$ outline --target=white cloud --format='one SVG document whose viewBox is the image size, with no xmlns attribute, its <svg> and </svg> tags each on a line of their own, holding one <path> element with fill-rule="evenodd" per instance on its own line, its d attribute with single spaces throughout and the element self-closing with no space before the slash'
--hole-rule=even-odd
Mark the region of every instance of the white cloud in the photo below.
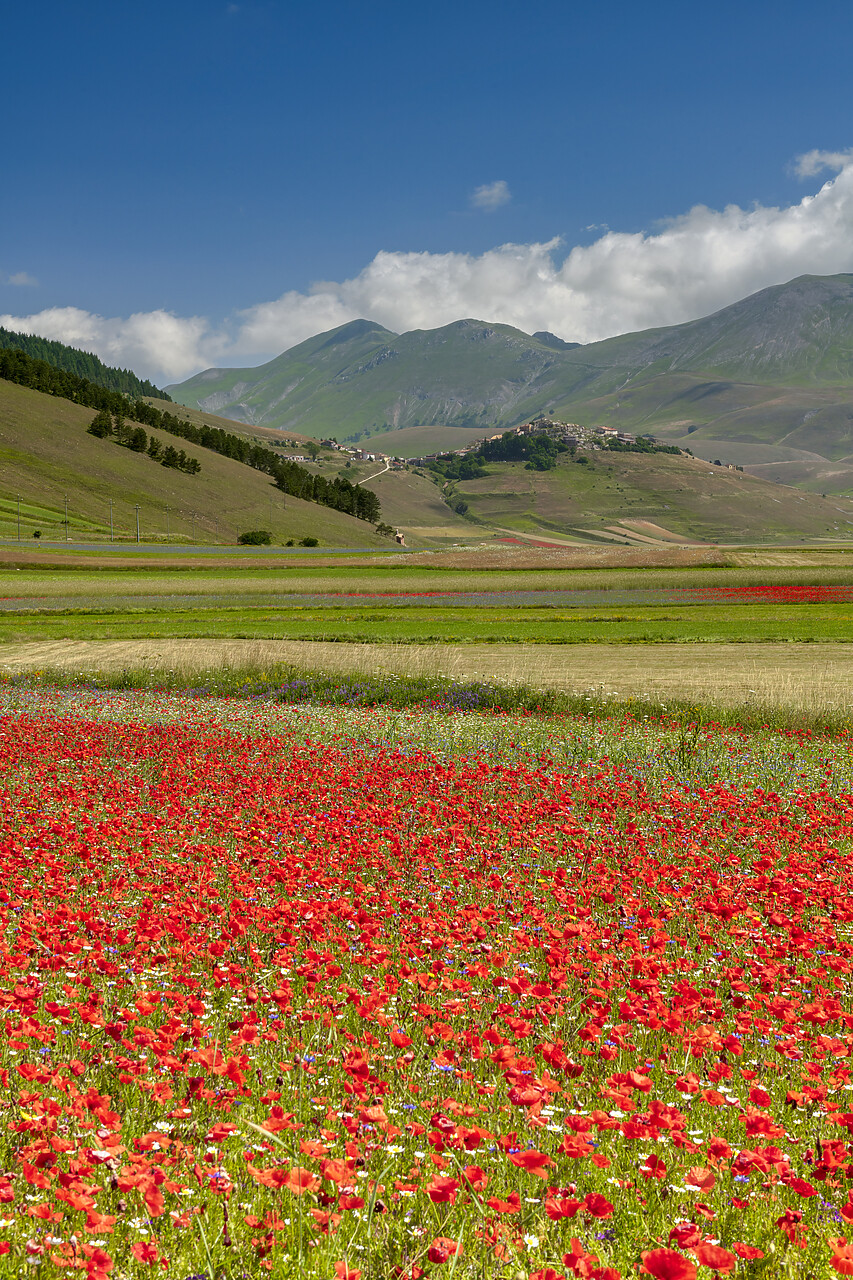
<svg viewBox="0 0 853 1280">
<path fill-rule="evenodd" d="M 106 318 L 71 306 L 51 308 L 29 316 L 1 315 L 0 327 L 60 341 L 96 354 L 108 364 L 132 369 L 142 375 L 165 381 L 182 378 L 218 359 L 224 348 L 223 340 L 211 332 L 208 321 L 201 317 L 179 317 L 161 310 L 134 314 L 126 318 Z"/>
<path fill-rule="evenodd" d="M 840 171 L 853 161 L 853 150 L 837 152 L 815 149 L 796 157 L 793 167 L 794 174 L 801 178 L 812 177 L 826 170 Z"/>
<path fill-rule="evenodd" d="M 820 163 L 840 170 L 815 193 L 787 207 L 730 205 L 719 211 L 701 205 L 645 234 L 607 231 L 591 244 L 564 252 L 558 239 L 538 244 L 506 244 L 479 254 L 381 251 L 359 274 L 345 281 L 316 283 L 307 293 L 292 291 L 239 312 L 217 330 L 203 317 L 181 317 L 160 310 L 110 320 L 70 306 L 23 317 L 0 316 L 0 325 L 55 338 L 92 350 L 109 363 L 127 366 L 159 382 L 178 380 L 215 363 L 240 364 L 278 353 L 319 332 L 364 316 L 397 331 L 436 327 L 465 317 L 508 323 L 528 332 L 547 328 L 568 340 L 589 342 L 623 332 L 676 323 L 706 315 L 757 290 L 805 274 L 829 274 L 853 270 L 853 151 L 800 156 L 804 171 Z"/>
<path fill-rule="evenodd" d="M 490 213 L 511 200 L 511 193 L 506 180 L 498 180 L 492 183 L 481 185 L 475 189 L 470 198 L 473 207 Z"/>
<path fill-rule="evenodd" d="M 358 317 L 368 317 L 396 330 L 438 326 L 466 316 L 507 323 L 529 332 L 546 328 L 569 340 L 589 342 L 627 331 L 677 323 L 707 314 L 762 288 L 806 273 L 825 274 L 853 270 L 853 152 L 839 174 L 815 194 L 785 208 L 758 206 L 745 210 L 734 204 L 718 211 L 699 205 L 650 234 L 608 231 L 588 246 L 576 246 L 564 257 L 558 239 L 539 244 L 503 245 L 479 255 L 381 252 L 352 280 L 316 285 L 308 295 L 294 292 L 241 313 L 236 351 L 280 351 L 314 333 Z"/>
<path fill-rule="evenodd" d="M 25 271 L 20 271 L 9 276 L 7 282 L 9 285 L 23 287 L 37 287 L 38 281 L 36 278 Z"/>
</svg>

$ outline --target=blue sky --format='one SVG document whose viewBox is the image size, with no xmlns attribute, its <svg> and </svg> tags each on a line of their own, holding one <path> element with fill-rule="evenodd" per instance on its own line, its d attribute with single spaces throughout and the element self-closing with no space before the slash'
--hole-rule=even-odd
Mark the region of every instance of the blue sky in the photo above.
<svg viewBox="0 0 853 1280">
<path fill-rule="evenodd" d="M 212 363 L 249 363 L 363 311 L 393 328 L 424 326 L 472 313 L 582 340 L 699 314 L 802 271 L 853 270 L 853 80 L 849 73 L 853 9 L 848 3 L 600 3 L 434 0 L 429 5 L 370 0 L 309 6 L 274 0 L 177 0 L 167 3 L 36 3 L 4 16 L 6 126 L 0 160 L 0 318 L 85 345 L 167 380 Z M 817 212 L 800 202 L 832 184 Z M 718 218 L 701 227 L 696 205 Z"/>
</svg>

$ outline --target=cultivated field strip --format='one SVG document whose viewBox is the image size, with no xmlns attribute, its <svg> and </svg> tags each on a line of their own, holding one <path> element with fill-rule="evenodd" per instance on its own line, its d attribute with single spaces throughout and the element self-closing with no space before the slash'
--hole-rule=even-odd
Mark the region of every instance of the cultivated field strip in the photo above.
<svg viewBox="0 0 853 1280">
<path fill-rule="evenodd" d="M 285 666 L 349 675 L 445 676 L 456 680 L 496 681 L 582 692 L 591 689 L 638 699 L 687 698 L 736 706 L 752 700 L 758 705 L 799 708 L 810 715 L 847 710 L 853 703 L 853 646 L 845 644 L 799 644 L 607 645 L 403 645 L 324 643 L 308 641 L 198 640 L 61 641 L 5 646 L 0 651 L 0 673 L 9 676 L 54 670 L 85 677 L 99 671 L 116 673 L 147 668 L 152 674 L 178 672 L 189 681 L 229 667 L 257 674 Z"/>
</svg>

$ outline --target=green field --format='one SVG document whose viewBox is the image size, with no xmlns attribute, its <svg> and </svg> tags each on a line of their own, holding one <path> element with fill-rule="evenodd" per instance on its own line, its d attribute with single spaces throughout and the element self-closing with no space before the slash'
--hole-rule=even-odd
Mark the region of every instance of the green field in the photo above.
<svg viewBox="0 0 853 1280">
<path fill-rule="evenodd" d="M 249 608 L 237 604 L 231 608 L 171 610 L 167 609 L 98 610 L 0 615 L 0 644 L 68 638 L 87 640 L 148 637 L 218 637 L 299 639 L 369 643 L 463 642 L 536 644 L 543 643 L 579 644 L 607 642 L 634 644 L 669 642 L 842 641 L 853 639 L 853 604 L 808 606 L 781 612 L 778 606 L 756 605 L 597 609 L 524 609 L 394 608 Z"/>
<path fill-rule="evenodd" d="M 809 566 L 713 565 L 698 568 L 463 570 L 442 567 L 438 556 L 434 568 L 415 567 L 400 556 L 384 564 L 320 566 L 300 564 L 287 569 L 231 568 L 221 562 L 210 569 L 0 570 L 0 644 L 68 639 L 91 640 L 150 638 L 259 638 L 368 643 L 629 644 L 798 641 L 803 642 L 843 642 L 853 639 L 853 602 L 769 602 L 724 598 L 718 602 L 644 603 L 644 591 L 776 587 L 845 587 L 853 584 L 853 564 L 822 565 L 820 552 L 811 554 Z M 578 598 L 541 599 L 536 592 L 587 592 Z M 456 593 L 489 592 L 481 602 L 454 601 Z M 348 602 L 350 594 L 362 598 L 358 604 Z"/>
<path fill-rule="evenodd" d="M 113 568 L 103 556 L 99 568 L 0 570 L 0 671 L 4 680 L 24 678 L 27 672 L 64 683 L 103 677 L 127 687 L 208 688 L 262 698 L 281 683 L 323 672 L 322 686 L 339 680 L 466 680 L 522 689 L 529 705 L 536 705 L 536 691 L 561 691 L 575 698 L 628 699 L 672 708 L 692 699 L 710 714 L 757 723 L 782 714 L 783 722 L 845 725 L 853 688 L 853 602 L 787 602 L 784 592 L 774 604 L 725 595 L 716 603 L 648 604 L 648 592 L 681 588 L 702 591 L 796 587 L 853 588 L 853 552 L 840 550 L 729 551 L 728 563 L 573 569 L 547 567 L 554 552 L 534 549 L 502 553 L 441 553 L 330 565 L 291 561 L 289 567 L 235 567 L 224 555 L 209 567 Z M 536 591 L 583 591 L 573 606 L 537 604 Z M 454 603 L 453 592 L 490 594 L 477 608 Z M 312 594 L 325 594 L 327 604 L 310 604 Z M 595 592 L 596 606 L 580 604 Z"/>
<path fill-rule="evenodd" d="M 162 568 L 55 568 L 0 569 L 0 597 L 57 597 L 71 593 L 82 596 L 205 594 L 226 592 L 248 604 L 256 594 L 326 592 L 393 593 L 540 590 L 577 590 L 626 591 L 653 588 L 728 588 L 767 585 L 845 586 L 853 583 L 853 551 L 797 551 L 791 556 L 802 564 L 748 563 L 753 559 L 763 560 L 761 553 L 733 552 L 727 557 L 728 563 L 710 563 L 699 567 L 589 568 L 447 568 L 446 557 L 437 556 L 414 563 L 408 556 L 396 556 L 380 561 L 320 565 L 292 559 L 287 567 L 231 567 L 226 557 L 216 557 L 211 568 L 184 567 L 172 560 Z"/>
</svg>

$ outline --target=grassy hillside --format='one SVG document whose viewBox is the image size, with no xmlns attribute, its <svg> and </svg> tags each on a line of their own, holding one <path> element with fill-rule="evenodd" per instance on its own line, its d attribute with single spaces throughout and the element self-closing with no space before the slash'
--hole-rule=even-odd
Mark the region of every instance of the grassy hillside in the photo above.
<svg viewBox="0 0 853 1280">
<path fill-rule="evenodd" d="M 388 456 L 406 458 L 418 457 L 428 453 L 449 452 L 471 446 L 484 436 L 483 430 L 470 427 L 435 425 L 405 427 L 384 432 L 365 442 L 366 447 L 374 447 Z"/>
<path fill-rule="evenodd" d="M 521 534 L 554 533 L 597 540 L 647 543 L 675 538 L 717 542 L 774 542 L 802 539 L 853 539 L 853 502 L 827 499 L 693 459 L 665 454 L 613 454 L 602 451 L 589 454 L 588 464 L 565 461 L 549 472 L 527 471 L 523 464 L 489 464 L 487 477 L 457 483 L 455 493 L 469 504 L 469 514 L 482 522 Z"/>
<path fill-rule="evenodd" d="M 553 472 L 528 472 L 522 464 L 489 464 L 487 477 L 454 485 L 440 485 L 414 469 L 377 474 L 375 462 L 346 466 L 340 454 L 323 454 L 311 468 L 331 478 L 341 473 L 354 483 L 368 481 L 381 501 L 384 520 L 406 532 L 409 546 L 437 546 L 496 537 L 554 536 L 580 542 L 650 545 L 674 540 L 775 542 L 796 539 L 847 539 L 853 532 L 853 504 L 798 491 L 681 456 L 590 452 L 586 465 L 564 459 Z M 183 441 L 187 452 L 201 461 L 202 474 L 191 477 L 87 433 L 93 414 L 88 408 L 0 381 L 0 537 L 16 537 L 19 494 L 22 541 L 32 543 L 33 530 L 40 529 L 43 539 L 65 540 L 64 497 L 69 498 L 69 537 L 73 540 L 108 539 L 111 497 L 116 537 L 135 539 L 135 505 L 139 505 L 141 538 L 233 543 L 240 532 L 253 528 L 270 528 L 276 543 L 313 535 L 329 546 L 389 547 L 365 522 L 281 494 L 263 473 Z M 460 500 L 469 503 L 465 518 L 452 509 Z M 799 452 L 789 449 L 789 463 L 799 465 Z"/>
<path fill-rule="evenodd" d="M 586 391 L 562 404 L 561 412 L 584 423 L 605 422 L 625 430 L 650 432 L 665 440 L 689 446 L 694 453 L 719 457 L 717 442 L 725 441 L 728 461 L 750 465 L 757 460 L 753 446 L 763 447 L 762 462 L 791 461 L 791 450 L 825 462 L 838 461 L 853 452 L 853 388 L 806 389 L 799 387 L 777 387 L 720 380 L 697 374 L 667 373 L 644 379 L 637 377 L 610 394 L 588 397 Z"/>
<path fill-rule="evenodd" d="M 486 476 L 473 481 L 449 482 L 416 468 L 376 474 L 377 463 L 353 464 L 344 473 L 354 482 L 368 482 L 381 501 L 384 518 L 404 532 L 410 545 L 424 540 L 435 545 L 497 537 L 554 538 L 571 542 L 658 545 L 673 542 L 774 543 L 807 540 L 849 540 L 853 533 L 853 500 L 818 495 L 682 455 L 587 451 L 586 462 L 573 461 L 564 453 L 554 471 L 528 471 L 522 463 L 488 463 Z M 331 476 L 340 465 L 340 455 L 321 457 L 313 468 Z M 469 505 L 463 516 L 454 509 L 461 500 Z"/>
<path fill-rule="evenodd" d="M 65 539 L 64 500 L 68 497 L 70 540 L 109 539 L 111 498 L 116 537 L 136 539 L 136 504 L 139 508 L 140 530 L 143 541 L 167 538 L 216 543 L 234 543 L 239 532 L 259 528 L 270 529 L 276 542 L 313 536 L 330 546 L 388 546 L 365 522 L 321 506 L 283 495 L 265 474 L 182 440 L 185 452 L 201 461 L 201 475 L 189 476 L 107 441 L 86 434 L 94 412 L 73 403 L 0 380 L 0 537 L 17 537 L 17 496 L 21 497 L 21 538 L 31 542 L 34 530 L 41 530 L 42 539 Z"/>
<path fill-rule="evenodd" d="M 173 402 L 154 397 L 145 397 L 147 403 L 161 411 L 171 411 L 196 426 L 208 426 L 250 438 L 265 446 L 280 442 L 283 434 L 280 430 L 251 425 L 240 430 L 240 424 L 234 420 L 211 412 L 198 410 L 190 406 L 176 406 Z M 297 445 L 303 444 L 314 437 L 287 432 L 287 438 L 295 441 Z"/>
</svg>

